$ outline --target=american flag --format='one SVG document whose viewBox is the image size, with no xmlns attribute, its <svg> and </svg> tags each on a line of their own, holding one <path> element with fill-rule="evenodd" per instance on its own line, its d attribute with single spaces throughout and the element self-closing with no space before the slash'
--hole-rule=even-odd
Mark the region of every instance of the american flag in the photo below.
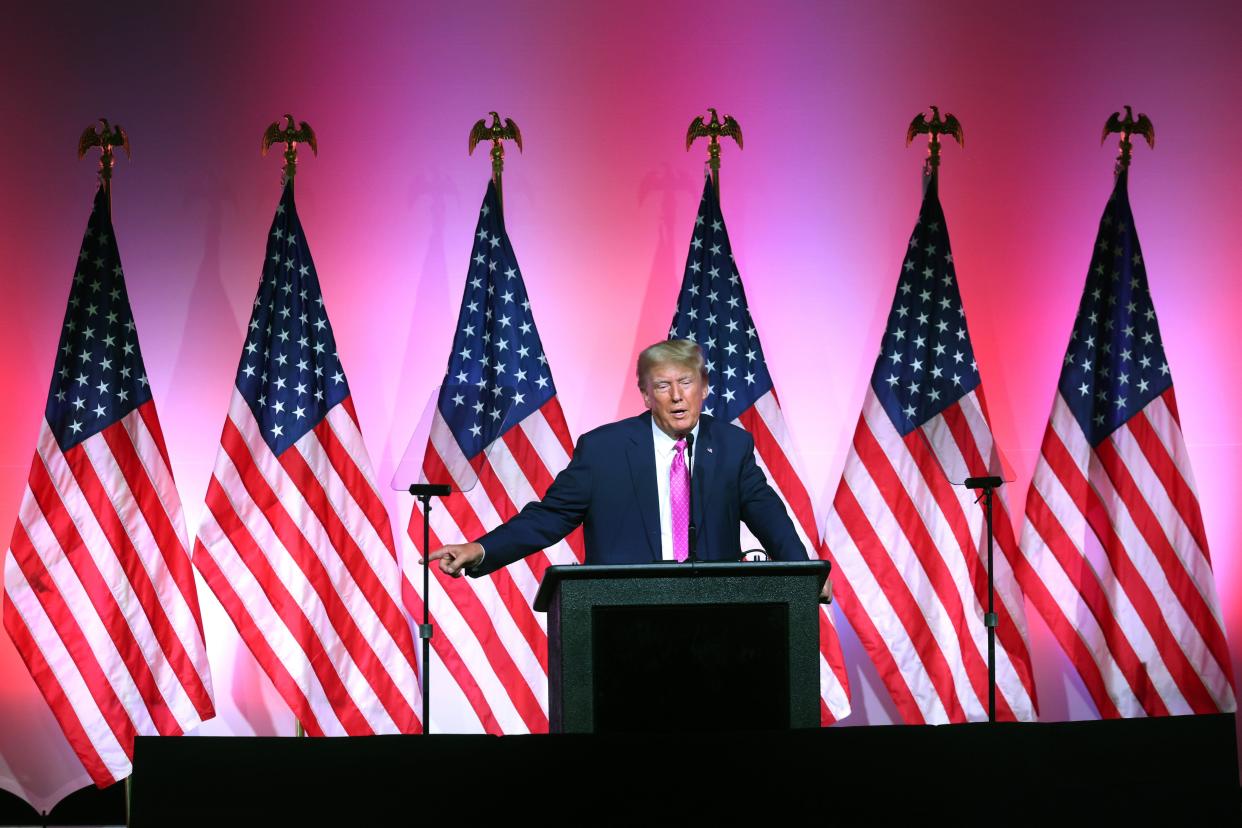
<svg viewBox="0 0 1242 828">
<path fill-rule="evenodd" d="M 388 516 L 378 493 L 304 231 L 297 216 L 291 182 L 284 190 L 268 235 L 266 256 L 195 548 L 194 561 L 257 660 L 309 735 L 360 735 L 417 732 L 420 702 L 412 633 L 401 603 L 401 575 Z"/>
<path fill-rule="evenodd" d="M 755 440 L 757 462 L 784 503 L 805 547 L 823 557 L 823 549 L 811 501 L 796 469 L 796 455 L 750 312 L 712 181 L 708 177 L 695 222 L 680 294 L 669 337 L 695 340 L 703 348 L 709 373 L 709 388 L 703 412 L 746 429 Z M 820 616 L 821 718 L 827 725 L 850 714 L 848 682 L 838 636 L 827 605 Z M 743 526 L 743 550 L 759 545 Z"/>
<path fill-rule="evenodd" d="M 108 192 L 100 187 L 82 244 L 62 329 L 44 418 L 5 565 L 4 624 L 64 733 L 94 782 L 102 787 L 129 776 L 135 735 L 180 735 L 214 716 L 212 691 L 183 514 L 141 354 L 114 233 Z"/>
<path fill-rule="evenodd" d="M 1076 667 L 1102 716 L 1106 718 L 1233 711 L 1236 707 L 1230 663 L 1204 529 L 1167 362 L 1128 197 L 1126 172 L 1120 174 L 1104 213 L 1028 498 L 1021 546 L 1028 566 L 1017 569 L 1022 586 Z"/>
<path fill-rule="evenodd" d="M 430 547 L 472 541 L 516 514 L 526 503 L 542 498 L 557 473 L 568 464 L 573 446 L 531 310 L 531 304 L 507 233 L 495 184 L 490 182 L 479 215 L 457 327 L 423 462 L 423 475 L 431 482 L 452 484 L 453 493 L 431 509 Z M 539 584 L 548 566 L 583 561 L 582 530 L 575 530 L 567 539 L 485 577 L 453 579 L 434 569 L 430 607 L 435 630 L 433 650 L 464 698 L 467 720 L 455 722 L 453 729 L 507 734 L 548 731 L 546 618 L 530 608 Z M 417 550 L 422 551 L 423 513 L 416 506 L 408 530 Z M 407 583 L 407 605 L 414 617 L 421 617 L 423 596 Z M 411 569 L 408 579 L 421 587 L 421 575 Z"/>
<path fill-rule="evenodd" d="M 968 477 L 994 474 L 999 463 L 958 286 L 935 175 L 929 181 L 902 267 L 878 357 L 826 527 L 825 542 L 837 569 L 840 605 L 876 666 L 903 719 L 909 723 L 948 723 L 987 718 L 988 678 L 984 616 L 987 603 L 986 521 L 977 493 L 959 486 Z M 1023 605 L 1012 571 L 1018 550 L 1002 491 L 994 502 L 995 578 L 998 617 L 996 664 L 998 720 L 1033 720 L 1036 707 Z"/>
</svg>

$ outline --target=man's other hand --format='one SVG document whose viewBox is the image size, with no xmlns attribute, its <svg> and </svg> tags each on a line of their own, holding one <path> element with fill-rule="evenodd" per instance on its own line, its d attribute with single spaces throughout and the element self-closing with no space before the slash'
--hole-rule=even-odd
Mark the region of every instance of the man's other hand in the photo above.
<svg viewBox="0 0 1242 828">
<path fill-rule="evenodd" d="M 826 578 L 820 596 L 820 603 L 831 604 L 833 596 L 832 585 L 831 578 Z"/>
<path fill-rule="evenodd" d="M 464 571 L 480 562 L 484 556 L 484 548 L 478 543 L 468 543 L 446 545 L 434 551 L 427 557 L 426 562 L 439 561 L 439 566 L 442 572 L 453 577 L 460 577 Z"/>
</svg>

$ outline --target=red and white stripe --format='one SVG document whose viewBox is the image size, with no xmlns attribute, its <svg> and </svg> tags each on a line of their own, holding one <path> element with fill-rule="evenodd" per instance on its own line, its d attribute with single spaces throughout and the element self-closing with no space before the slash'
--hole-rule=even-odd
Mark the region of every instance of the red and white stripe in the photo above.
<svg viewBox="0 0 1242 828">
<path fill-rule="evenodd" d="M 401 605 L 401 575 L 388 516 L 377 490 L 351 397 L 331 409 L 320 423 L 279 456 L 272 453 L 242 395 L 235 388 L 226 420 L 193 560 L 281 696 L 310 735 L 359 735 L 418 732 L 420 699 L 411 627 Z"/>
<path fill-rule="evenodd" d="M 1106 718 L 1234 711 L 1236 706 L 1231 667 L 1203 525 L 1172 386 L 1093 449 L 1064 399 L 1057 394 L 1027 499 L 1021 546 L 1026 563 L 1017 569 L 1021 584 L 1078 670 L 1101 715 Z"/>
<path fill-rule="evenodd" d="M 818 525 L 810 498 L 795 465 L 796 453 L 774 390 L 762 396 L 733 422 L 748 431 L 755 441 L 756 459 L 770 483 L 786 506 L 804 546 L 822 558 L 827 558 L 826 551 L 820 540 Z M 847 716 L 851 711 L 848 681 L 838 635 L 831 617 L 831 607 L 825 606 L 821 609 L 820 630 L 821 720 L 826 726 Z M 744 541 L 749 541 L 749 535 L 743 526 Z"/>
<path fill-rule="evenodd" d="M 983 621 L 987 603 L 986 528 L 982 503 L 975 504 L 977 494 L 950 482 L 988 473 L 998 457 L 980 387 L 902 438 L 869 386 L 825 532 L 825 544 L 840 576 L 834 583 L 841 605 L 907 723 L 946 723 L 987 719 L 987 636 Z M 1013 572 L 1018 552 L 1002 490 L 994 502 L 994 575 L 999 621 L 996 656 L 998 720 L 1033 720 L 1037 714 L 1023 603 Z"/>
<path fill-rule="evenodd" d="M 438 725 L 436 729 L 504 734 L 547 732 L 548 726 L 547 653 L 546 616 L 531 609 L 541 578 L 549 566 L 583 562 L 584 556 L 581 530 L 576 530 L 564 540 L 485 577 L 452 579 L 433 568 L 430 605 L 435 629 L 432 645 L 438 663 L 451 677 L 461 700 L 453 722 Z M 431 481 L 451 481 L 454 493 L 433 503 L 430 519 L 430 548 L 473 540 L 516 514 L 526 503 L 543 497 L 556 474 L 567 465 L 574 447 L 558 401 L 555 396 L 475 457 L 466 458 L 437 409 L 424 459 L 423 473 Z M 412 617 L 423 618 L 422 571 L 413 558 L 407 571 L 406 600 Z M 409 524 L 409 537 L 422 554 L 423 513 L 416 505 Z"/>
<path fill-rule="evenodd" d="M 181 507 L 153 402 L 147 402 L 104 430 L 63 453 L 47 423 L 43 423 L 4 568 L 4 624 L 66 736 L 94 782 L 103 787 L 130 775 L 135 735 L 180 735 L 215 715 L 200 614 Z"/>
</svg>

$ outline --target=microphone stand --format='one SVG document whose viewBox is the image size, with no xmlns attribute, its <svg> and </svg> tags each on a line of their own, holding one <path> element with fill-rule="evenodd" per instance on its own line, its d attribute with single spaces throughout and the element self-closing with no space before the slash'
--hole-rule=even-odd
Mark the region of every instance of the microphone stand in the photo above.
<svg viewBox="0 0 1242 828">
<path fill-rule="evenodd" d="M 435 496 L 448 496 L 452 490 L 448 484 L 412 484 L 409 488 L 410 494 L 416 497 L 423 507 L 423 603 L 423 617 L 418 629 L 419 637 L 422 642 L 422 662 L 421 681 L 423 734 L 430 734 L 430 644 L 433 633 L 433 626 L 430 622 L 429 613 L 429 577 L 430 565 L 427 559 L 429 552 L 429 528 L 431 505 L 431 498 Z"/>
<path fill-rule="evenodd" d="M 995 592 L 993 570 L 993 497 L 995 489 L 1004 483 L 999 476 L 967 478 L 964 485 L 969 489 L 982 491 L 979 498 L 984 501 L 985 522 L 987 533 L 987 554 L 988 592 L 987 611 L 984 617 L 984 622 L 988 635 L 987 649 L 988 661 L 988 722 L 996 722 L 996 683 L 995 660 L 995 640 L 998 617 L 994 607 Z"/>
</svg>

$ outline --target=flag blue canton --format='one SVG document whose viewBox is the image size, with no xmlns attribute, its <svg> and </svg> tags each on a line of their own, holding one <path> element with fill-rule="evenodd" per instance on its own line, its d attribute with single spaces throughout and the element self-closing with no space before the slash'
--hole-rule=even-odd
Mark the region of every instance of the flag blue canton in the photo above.
<svg viewBox="0 0 1242 828">
<path fill-rule="evenodd" d="M 505 229 L 495 184 L 490 182 L 481 208 L 456 332 L 444 382 L 437 406 L 466 457 L 473 457 L 551 399 L 556 394 L 516 258 Z"/>
<path fill-rule="evenodd" d="M 1102 217 L 1084 291 L 1060 375 L 1059 390 L 1093 446 L 1098 444 L 1173 384 L 1161 339 L 1129 201 L 1127 189 L 1127 173 L 1121 173 Z"/>
<path fill-rule="evenodd" d="M 314 265 L 296 210 L 292 182 L 285 187 L 269 232 L 261 283 L 257 293 L 235 384 L 248 404 L 269 447 L 277 456 L 320 423 L 330 409 L 350 395 L 328 319 Z"/>
<path fill-rule="evenodd" d="M 732 422 L 773 387 L 734 258 L 718 200 L 710 178 L 706 178 L 676 310 L 668 337 L 694 340 L 702 347 L 708 368 L 709 388 L 702 412 Z"/>
<path fill-rule="evenodd" d="M 870 384 L 898 432 L 904 436 L 972 391 L 980 382 L 976 361 L 967 331 L 963 304 L 957 283 L 947 227 L 938 195 L 938 179 L 934 175 L 928 184 L 918 218 L 910 238 L 897 289 Z"/>
<path fill-rule="evenodd" d="M 113 229 L 108 196 L 101 187 L 97 194 L 80 250 L 64 321 L 44 416 L 62 451 L 69 449 L 111 425 L 151 399 Z"/>
</svg>

